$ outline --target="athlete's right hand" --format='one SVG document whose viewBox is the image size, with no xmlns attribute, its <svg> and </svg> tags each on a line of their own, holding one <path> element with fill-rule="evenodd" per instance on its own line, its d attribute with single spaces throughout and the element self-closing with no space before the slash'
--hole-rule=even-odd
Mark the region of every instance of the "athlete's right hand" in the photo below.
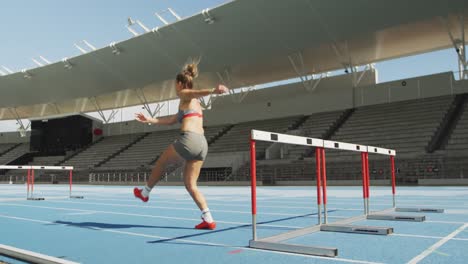
<svg viewBox="0 0 468 264">
<path fill-rule="evenodd" d="M 145 117 L 146 116 L 141 113 L 136 113 L 135 115 L 135 119 L 140 122 L 143 123 L 148 123 L 150 122 L 149 119 Z"/>
<path fill-rule="evenodd" d="M 229 89 L 225 86 L 221 84 L 219 84 L 215 90 L 214 93 L 218 94 L 222 94 L 230 92 L 229 91 Z"/>
</svg>

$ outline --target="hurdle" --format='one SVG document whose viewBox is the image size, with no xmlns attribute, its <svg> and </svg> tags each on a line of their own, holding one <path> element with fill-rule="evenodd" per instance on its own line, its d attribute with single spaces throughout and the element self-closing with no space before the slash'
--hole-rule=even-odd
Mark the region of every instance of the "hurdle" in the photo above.
<svg viewBox="0 0 468 264">
<path fill-rule="evenodd" d="M 334 257 L 338 255 L 338 249 L 329 247 L 294 245 L 281 242 L 286 240 L 320 231 L 384 235 L 388 235 L 393 233 L 393 228 L 385 227 L 363 226 L 349 225 L 354 222 L 366 219 L 369 211 L 368 204 L 368 168 L 366 156 L 368 150 L 367 146 L 355 144 L 289 135 L 257 130 L 252 130 L 250 139 L 251 179 L 252 221 L 252 233 L 253 239 L 249 241 L 249 246 L 254 248 L 304 254 Z M 289 144 L 302 145 L 316 148 L 317 192 L 318 224 L 314 226 L 307 227 L 266 238 L 258 239 L 257 235 L 256 216 L 257 211 L 256 204 L 256 156 L 255 141 L 263 141 Z M 359 152 L 364 159 L 362 160 L 363 172 L 363 196 L 364 204 L 363 215 L 358 216 L 342 220 L 332 224 L 327 224 L 328 220 L 327 211 L 326 176 L 326 163 L 325 148 Z M 322 224 L 321 212 L 322 204 L 324 211 L 324 224 Z M 396 155 L 395 150 L 390 150 L 392 155 Z M 384 213 L 394 209 L 393 208 L 382 211 Z"/>
<path fill-rule="evenodd" d="M 323 140 L 319 139 L 306 138 L 297 136 L 280 134 L 256 130 L 251 130 L 250 149 L 250 154 L 251 164 L 250 168 L 251 176 L 251 198 L 252 220 L 252 233 L 253 239 L 249 241 L 249 247 L 253 248 L 277 251 L 323 256 L 332 257 L 337 256 L 338 252 L 337 248 L 313 246 L 307 246 L 282 243 L 280 242 L 282 241 L 299 236 L 305 233 L 310 233 L 319 231 L 320 223 L 320 216 L 319 217 L 319 225 L 286 233 L 281 235 L 271 237 L 262 239 L 258 239 L 257 234 L 257 225 L 256 186 L 256 140 L 261 141 L 278 142 L 317 147 L 323 146 Z M 320 211 L 321 205 L 321 196 L 318 195 L 318 202 L 317 204 Z M 321 185 L 317 185 L 317 192 L 320 194 Z M 318 213 L 319 216 L 321 212 Z"/>
<path fill-rule="evenodd" d="M 423 222 L 427 218 L 423 215 L 407 215 L 385 214 L 381 212 L 370 213 L 369 204 L 369 195 L 370 181 L 368 164 L 369 162 L 369 154 L 376 154 L 385 155 L 389 156 L 391 176 L 392 194 L 392 203 L 394 212 L 424 212 L 422 211 L 411 210 L 406 208 L 396 208 L 396 187 L 395 164 L 395 153 L 391 150 L 373 146 L 368 146 L 368 152 L 363 154 L 363 163 L 365 167 L 365 171 L 367 195 L 367 220 L 402 221 Z"/>
<path fill-rule="evenodd" d="M 444 213 L 444 209 L 438 208 L 395 208 L 395 211 L 400 212 L 415 212 L 432 213 Z"/>
<path fill-rule="evenodd" d="M 316 147 L 316 160 L 321 160 L 317 166 L 321 166 L 321 170 L 317 170 L 317 179 L 322 178 L 323 188 L 323 198 L 325 211 L 324 214 L 324 225 L 321 225 L 320 231 L 354 233 L 362 234 L 385 235 L 393 234 L 393 228 L 389 227 L 369 226 L 362 226 L 348 225 L 349 221 L 340 222 L 332 224 L 328 224 L 326 205 L 327 196 L 326 195 L 326 166 L 325 149 L 332 149 L 356 152 L 361 154 L 362 175 L 363 193 L 363 215 L 369 215 L 369 178 L 367 156 L 368 147 L 363 145 L 327 140 L 323 140 L 323 147 Z M 381 149 L 381 152 L 390 153 L 395 156 L 396 152 L 393 150 Z"/>
<path fill-rule="evenodd" d="M 79 264 L 75 262 L 56 257 L 46 255 L 36 252 L 31 251 L 10 246 L 6 245 L 0 244 L 0 256 L 6 256 L 14 259 L 23 261 L 28 263 L 47 264 Z"/>
<path fill-rule="evenodd" d="M 27 193 L 26 200 L 45 200 L 45 197 L 38 197 L 34 196 L 35 176 L 35 171 L 38 170 L 67 171 L 68 171 L 69 181 L 69 198 L 74 199 L 82 199 L 85 197 L 83 196 L 72 195 L 73 177 L 73 172 L 74 166 L 51 166 L 19 165 L 0 165 L 0 169 L 13 170 L 27 170 L 26 184 L 27 186 Z"/>
</svg>

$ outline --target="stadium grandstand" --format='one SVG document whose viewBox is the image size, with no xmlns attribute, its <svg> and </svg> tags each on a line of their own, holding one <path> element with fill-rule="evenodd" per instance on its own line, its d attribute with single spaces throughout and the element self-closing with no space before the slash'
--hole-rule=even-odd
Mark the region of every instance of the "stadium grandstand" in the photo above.
<svg viewBox="0 0 468 264">
<path fill-rule="evenodd" d="M 0 159 L 3 165 L 22 164 L 69 165 L 76 167 L 78 181 L 85 183 L 97 175 L 125 173 L 131 175 L 148 173 L 167 144 L 176 138 L 178 128 L 146 127 L 133 121 L 110 122 L 117 110 L 134 105 L 142 105 L 151 116 L 163 116 L 163 105 L 176 98 L 175 91 L 170 80 L 182 65 L 190 58 L 202 58 L 199 87 L 210 87 L 222 82 L 233 89 L 229 95 L 205 97 L 203 102 L 207 109 L 205 123 L 210 152 L 202 172 L 201 181 L 237 182 L 248 180 L 248 139 L 251 128 L 364 144 L 377 144 L 398 149 L 398 183 L 410 184 L 424 183 L 462 182 L 467 171 L 468 142 L 466 137 L 467 109 L 466 53 L 459 40 L 464 38 L 463 26 L 449 4 L 439 11 L 446 16 L 435 19 L 436 10 L 413 19 L 410 9 L 399 17 L 380 19 L 369 25 L 363 21 L 346 30 L 328 22 L 329 27 L 307 28 L 298 25 L 325 23 L 329 17 L 309 16 L 307 12 L 316 12 L 312 6 L 300 11 L 304 4 L 300 0 L 287 9 L 296 16 L 286 25 L 272 18 L 279 14 L 272 11 L 265 14 L 268 25 L 259 21 L 254 31 L 239 22 L 230 35 L 225 35 L 219 30 L 238 18 L 234 14 L 246 11 L 243 1 L 234 1 L 210 12 L 221 12 L 222 22 L 206 25 L 212 13 L 206 12 L 99 49 L 92 49 L 85 54 L 40 67 L 0 77 L 0 85 L 3 89 L 0 119 L 17 119 L 22 135 L 12 132 L 2 133 Z M 459 54 L 460 71 L 443 73 L 383 83 L 379 83 L 374 62 L 417 54 L 453 46 Z M 50 156 L 51 145 L 39 150 L 28 147 L 35 132 L 40 133 L 40 129 L 26 130 L 21 119 L 28 118 L 37 122 L 83 114 L 89 112 L 99 112 L 88 132 L 94 133 L 92 142 L 62 149 Z M 270 182 L 294 184 L 311 178 L 314 152 L 299 146 L 279 146 L 262 142 L 257 149 L 266 184 Z M 328 161 L 341 164 L 330 174 L 331 179 L 354 180 L 359 178 L 359 170 L 345 165 L 352 157 L 331 153 Z M 371 172 L 377 178 L 389 169 L 372 160 Z M 258 85 L 286 80 L 291 79 L 286 84 L 272 85 L 267 89 L 257 89 Z M 172 182 L 180 181 L 180 171 L 172 171 L 167 179 Z M 208 33 L 213 38 L 220 34 L 220 42 L 213 45 L 206 41 Z M 386 35 L 384 43 L 368 41 L 380 34 Z M 182 33 L 188 34 L 193 43 L 179 41 Z M 34 97 L 17 96 L 26 92 L 42 91 Z M 345 68 L 343 74 L 329 76 L 325 73 Z M 256 42 L 251 42 L 253 32 L 263 32 Z M 271 10 L 279 10 L 282 3 L 271 3 Z M 146 48 L 154 42 L 158 48 Z M 430 33 L 420 33 L 430 26 Z M 403 37 L 402 30 L 411 36 Z M 12 171 L 3 171 L 8 176 Z M 151 60 L 143 59 L 149 55 Z"/>
<path fill-rule="evenodd" d="M 250 186 L 252 178 L 250 144 L 252 129 L 337 142 L 347 142 L 396 150 L 395 162 L 396 184 L 407 186 L 468 186 L 468 64 L 465 35 L 468 31 L 468 1 L 457 0 L 393 1 L 391 5 L 379 1 L 235 0 L 185 18 L 180 17 L 170 8 L 168 12 L 175 20 L 169 23 L 160 16 L 164 25 L 151 29 L 140 22 L 129 18 L 127 27 L 133 37 L 97 48 L 87 42 L 78 48 L 82 54 L 17 72 L 3 70 L 0 74 L 0 120 L 15 120 L 19 130 L 0 133 L 0 164 L 15 166 L 73 166 L 73 184 L 86 185 L 144 185 L 160 155 L 180 134 L 180 125 L 163 126 L 143 124 L 134 120 L 114 120 L 119 111 L 139 110 L 152 117 L 163 117 L 177 113 L 174 105 L 178 99 L 174 85 L 174 77 L 188 61 L 199 60 L 199 73 L 195 89 L 208 88 L 223 84 L 230 88 L 229 94 L 207 96 L 200 99 L 204 112 L 204 129 L 209 148 L 199 179 L 200 186 Z M 316 147 L 265 141 L 256 143 L 256 183 L 261 186 L 314 186 L 316 182 Z M 376 63 L 450 48 L 456 55 L 457 70 L 380 82 Z M 327 183 L 332 186 L 362 186 L 362 172 L 360 153 L 327 150 Z M 392 171 L 387 155 L 369 155 L 370 180 L 375 185 L 390 186 Z M 37 184 L 69 184 L 68 171 L 42 171 L 34 176 Z M 23 185 L 28 182 L 25 170 L 0 169 L 0 184 Z M 167 168 L 160 186 L 184 186 L 183 168 L 178 165 Z"/>
</svg>

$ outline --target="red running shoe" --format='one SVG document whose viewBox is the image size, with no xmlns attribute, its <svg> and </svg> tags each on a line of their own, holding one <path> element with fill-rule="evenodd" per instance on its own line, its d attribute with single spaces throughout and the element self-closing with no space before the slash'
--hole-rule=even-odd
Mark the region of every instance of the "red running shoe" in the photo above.
<svg viewBox="0 0 468 264">
<path fill-rule="evenodd" d="M 147 202 L 149 199 L 149 197 L 144 197 L 142 194 L 142 189 L 138 189 L 136 186 L 134 189 L 134 195 L 135 197 L 140 199 L 144 202 Z"/>
<path fill-rule="evenodd" d="M 204 220 L 203 221 L 203 222 L 195 226 L 196 229 L 207 229 L 214 230 L 216 228 L 216 224 L 215 222 L 209 223 Z"/>
</svg>

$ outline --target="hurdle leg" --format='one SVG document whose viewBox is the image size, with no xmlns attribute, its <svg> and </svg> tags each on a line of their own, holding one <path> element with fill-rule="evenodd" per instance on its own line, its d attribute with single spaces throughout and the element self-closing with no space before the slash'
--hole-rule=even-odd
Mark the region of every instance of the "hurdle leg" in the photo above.
<svg viewBox="0 0 468 264">
<path fill-rule="evenodd" d="M 370 191 L 370 181 L 369 164 L 369 154 L 366 152 L 364 156 L 365 156 L 365 160 L 366 172 L 366 200 L 367 214 L 371 213 L 370 212 L 370 205 L 369 201 Z"/>
<path fill-rule="evenodd" d="M 444 209 L 440 208 L 397 208 L 396 205 L 396 184 L 395 167 L 395 163 L 394 156 L 390 156 L 391 167 L 392 185 L 393 203 L 393 207 L 396 212 L 409 212 L 430 213 L 444 213 Z"/>
<path fill-rule="evenodd" d="M 31 185 L 32 183 L 31 188 L 31 197 L 35 196 L 34 195 L 34 171 L 32 168 L 31 173 Z"/>
<path fill-rule="evenodd" d="M 393 207 L 394 208 L 396 208 L 396 182 L 395 169 L 395 165 L 394 156 L 390 156 L 391 170 L 391 175 L 392 189 Z"/>
<path fill-rule="evenodd" d="M 413 215 L 403 215 L 387 214 L 377 213 L 373 214 L 369 214 L 369 202 L 367 202 L 368 209 L 367 218 L 369 220 L 374 220 L 397 221 L 401 221 L 422 222 L 426 220 L 425 216 Z M 393 206 L 393 211 L 398 211 L 398 208 L 395 208 L 395 184 L 394 180 L 395 176 L 394 171 L 394 157 L 390 156 L 391 163 L 392 179 Z M 365 157 L 367 180 L 367 200 L 369 197 L 369 176 L 368 153 L 366 153 Z"/>
<path fill-rule="evenodd" d="M 84 196 L 78 195 L 72 195 L 73 178 L 73 170 L 69 170 L 69 198 L 74 199 L 84 199 Z"/>
<path fill-rule="evenodd" d="M 27 184 L 27 199 L 30 198 L 30 169 L 28 169 L 27 172 L 27 180 L 26 178 Z"/>
<path fill-rule="evenodd" d="M 28 170 L 28 180 L 30 188 L 30 192 L 28 192 L 29 196 L 28 194 L 27 200 L 44 200 L 44 198 L 38 198 L 34 197 L 34 168 L 33 170 L 32 168 Z M 29 191 L 29 188 L 28 189 Z"/>
<path fill-rule="evenodd" d="M 72 170 L 70 170 L 69 173 L 69 197 L 72 197 Z"/>
<path fill-rule="evenodd" d="M 365 158 L 365 154 L 363 151 L 361 154 L 361 159 L 362 177 L 363 196 L 364 215 L 367 215 L 367 203 L 366 199 L 367 187 L 366 173 Z"/>
<path fill-rule="evenodd" d="M 321 176 L 321 152 L 320 148 L 316 148 L 315 150 L 316 162 L 316 175 L 317 195 L 317 202 L 318 214 L 317 212 L 318 220 L 318 225 L 322 224 L 322 220 L 321 203 Z"/>
<path fill-rule="evenodd" d="M 327 183 L 326 166 L 326 162 L 325 149 L 323 148 L 321 148 L 321 153 L 322 181 L 322 192 L 323 198 L 324 218 L 324 223 L 327 224 L 328 222 L 327 202 Z"/>
<path fill-rule="evenodd" d="M 257 240 L 256 221 L 256 210 L 257 212 L 256 203 L 256 155 L 255 140 L 250 139 L 250 146 L 251 172 L 251 187 L 252 219 L 252 223 L 253 241 Z"/>
<path fill-rule="evenodd" d="M 365 226 L 358 226 L 350 224 L 354 221 L 348 221 L 350 222 L 344 220 L 345 224 L 327 224 L 327 216 L 325 216 L 325 224 L 320 226 L 320 231 L 349 233 L 362 234 L 384 235 L 388 235 L 393 233 L 393 228 L 387 227 Z M 363 172 L 362 171 L 363 179 L 363 189 L 364 211 L 364 216 L 357 217 L 359 220 L 368 216 L 368 188 L 369 184 L 368 173 L 368 165 L 366 165 L 368 160 L 366 158 L 367 153 L 361 153 L 362 160 Z M 323 170 L 322 179 L 322 185 L 324 188 L 323 192 L 324 198 L 324 202 L 323 202 L 325 211 L 326 213 L 326 168 L 325 151 L 326 150 L 322 149 L 322 172 Z"/>
</svg>

